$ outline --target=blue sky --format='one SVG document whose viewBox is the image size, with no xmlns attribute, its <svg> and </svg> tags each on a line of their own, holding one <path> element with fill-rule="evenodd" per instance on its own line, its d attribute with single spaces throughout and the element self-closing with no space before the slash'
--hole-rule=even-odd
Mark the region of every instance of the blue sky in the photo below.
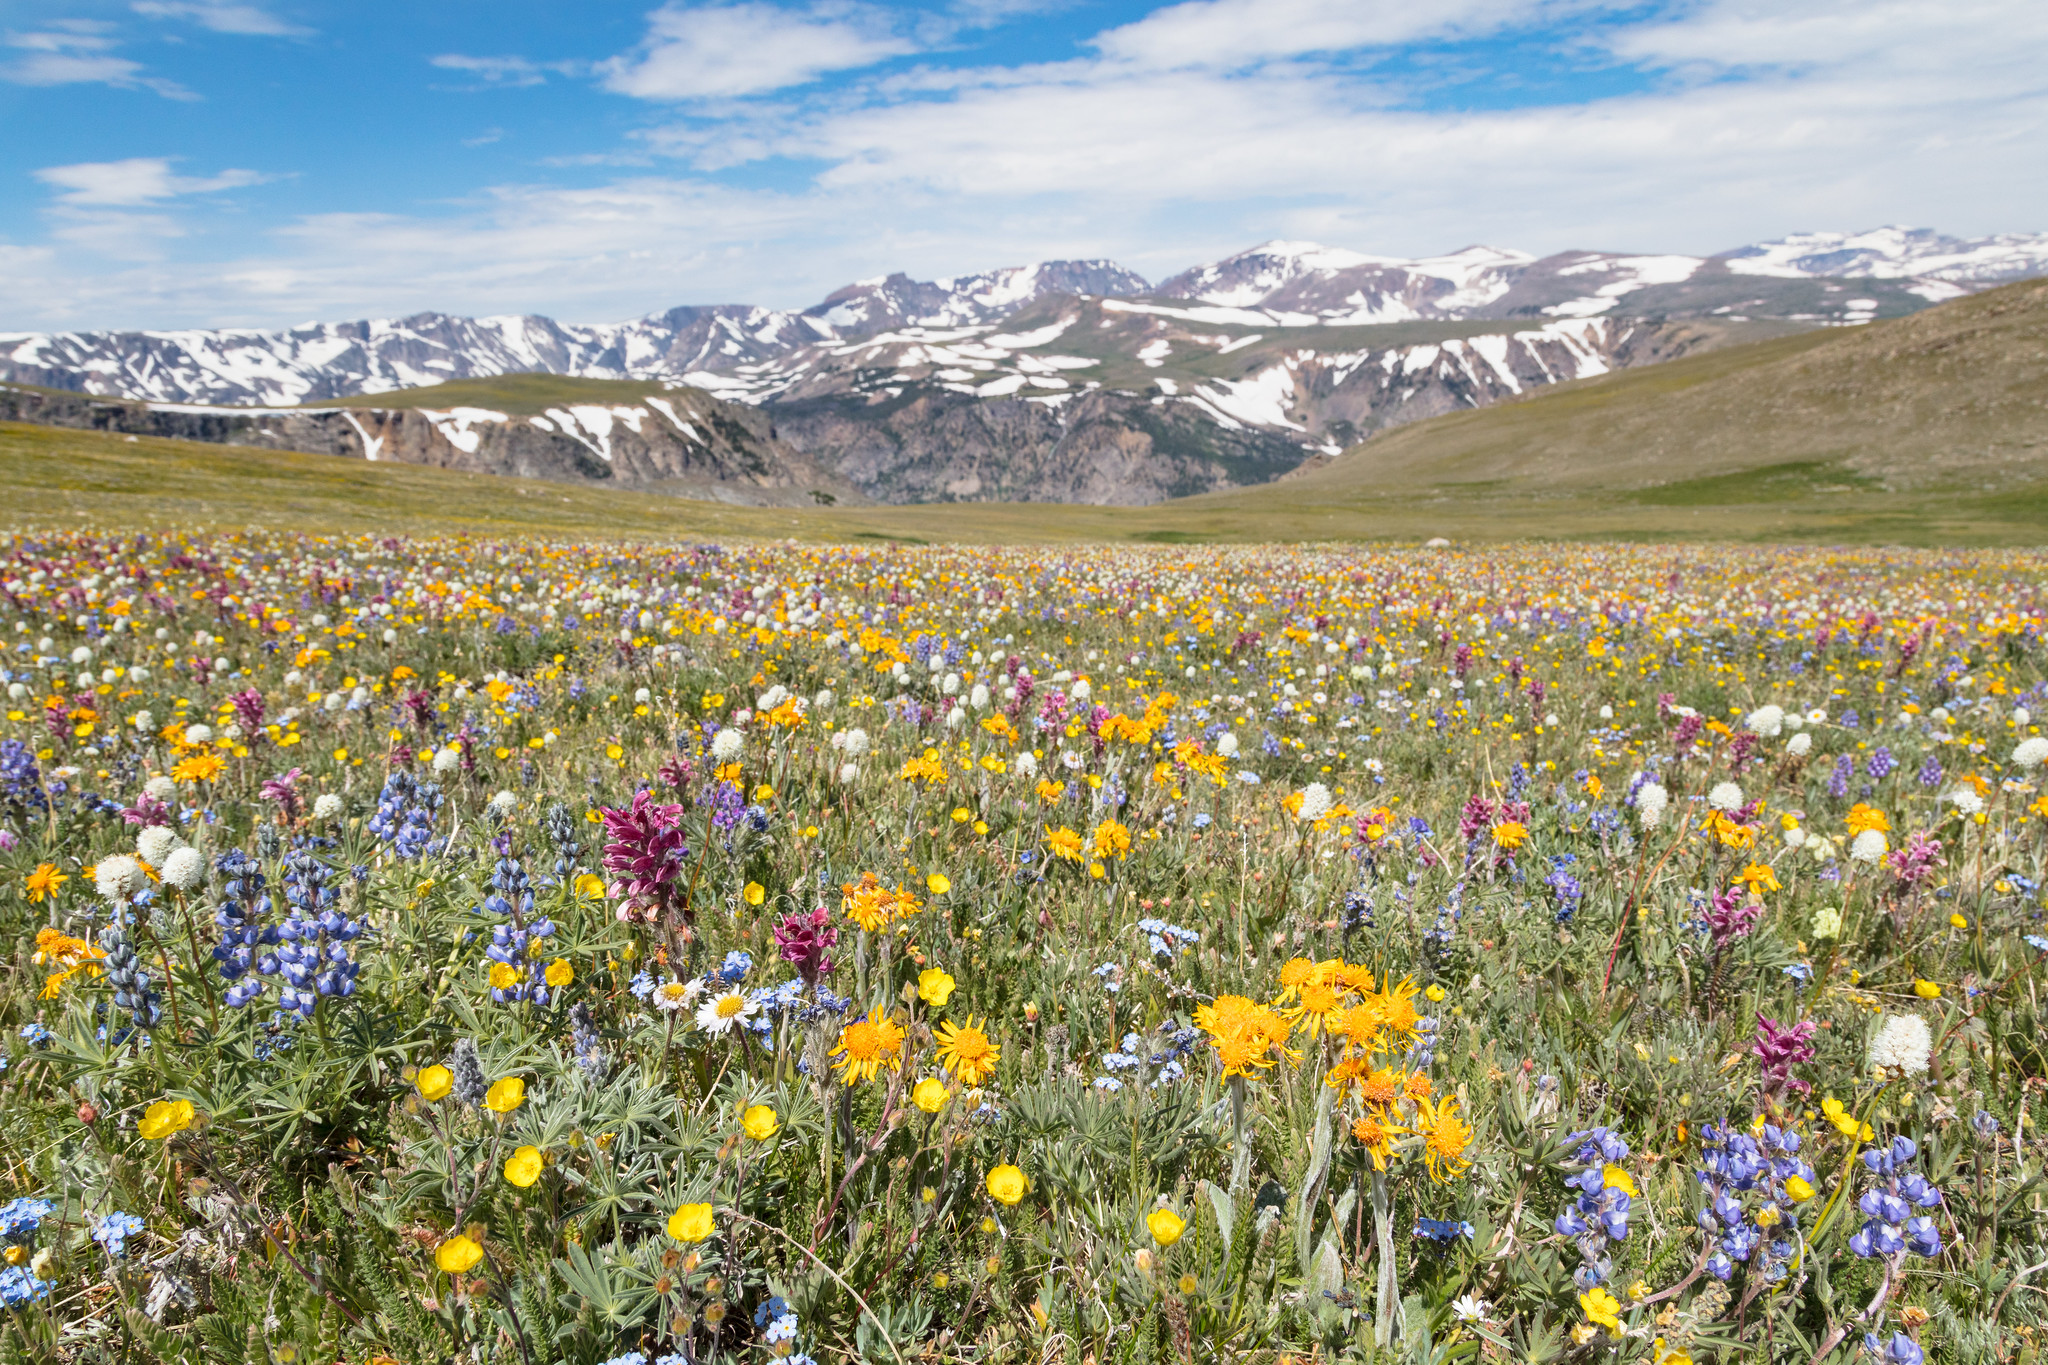
<svg viewBox="0 0 2048 1365">
<path fill-rule="evenodd" d="M 541 312 L 576 322 L 618 319 L 690 301 L 804 306 L 848 280 L 901 269 L 925 278 L 1053 257 L 1109 257 L 1153 277 L 1278 236 L 1394 255 L 1432 255 L 1479 241 L 1541 253 L 1573 247 L 1705 253 L 1796 231 L 1908 223 L 1965 235 L 2048 229 L 2048 8 L 2033 0 L 1715 0 L 1622 6 L 1589 0 L 1195 0 L 1169 5 L 1011 0 L 694 4 L 329 0 L 0 0 L 0 213 L 1 329 L 258 325 L 411 312 Z"/>
</svg>

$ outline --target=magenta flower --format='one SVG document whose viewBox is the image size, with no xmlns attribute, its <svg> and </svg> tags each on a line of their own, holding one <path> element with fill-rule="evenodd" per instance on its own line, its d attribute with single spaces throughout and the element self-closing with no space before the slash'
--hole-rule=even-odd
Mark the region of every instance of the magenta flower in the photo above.
<svg viewBox="0 0 2048 1365">
<path fill-rule="evenodd" d="M 1932 879 L 1936 869 L 1946 865 L 1940 841 L 1923 831 L 1916 831 L 1910 835 L 1906 844 L 1892 853 L 1888 860 L 1891 870 L 1901 883 L 1911 887 Z"/>
<path fill-rule="evenodd" d="M 815 987 L 821 978 L 833 972 L 834 964 L 828 951 L 838 943 L 839 932 L 827 910 L 821 906 L 808 913 L 791 912 L 775 927 L 774 935 L 781 957 L 795 966 L 807 986 Z"/>
<path fill-rule="evenodd" d="M 609 894 L 620 899 L 622 919 L 638 914 L 650 922 L 664 913 L 681 909 L 683 862 L 689 856 L 681 825 L 683 809 L 679 804 L 657 804 L 645 789 L 637 792 L 629 809 L 600 808 L 608 840 L 602 854 L 604 868 L 611 878 Z"/>
<path fill-rule="evenodd" d="M 1715 895 L 1704 917 L 1711 932 L 1714 946 L 1718 949 L 1737 939 L 1745 936 L 1752 930 L 1762 911 L 1761 902 L 1747 901 L 1741 887 L 1737 884 Z"/>
<path fill-rule="evenodd" d="M 266 713 L 265 706 L 261 693 L 253 687 L 231 695 L 230 700 L 234 709 L 237 722 L 247 734 L 253 736 L 263 728 Z"/>
<path fill-rule="evenodd" d="M 302 769 L 294 768 L 285 774 L 266 780 L 258 791 L 261 798 L 275 803 L 279 808 L 280 818 L 286 823 L 294 822 L 302 812 L 302 797 L 296 785 L 302 774 Z"/>
<path fill-rule="evenodd" d="M 1817 1027 L 1812 1020 L 1802 1020 L 1789 1029 L 1758 1013 L 1753 1054 L 1760 1059 L 1762 1076 L 1767 1092 L 1794 1091 L 1804 1093 L 1811 1089 L 1809 1084 L 1792 1076 L 1790 1067 L 1810 1062 L 1817 1052 L 1810 1042 Z"/>
</svg>

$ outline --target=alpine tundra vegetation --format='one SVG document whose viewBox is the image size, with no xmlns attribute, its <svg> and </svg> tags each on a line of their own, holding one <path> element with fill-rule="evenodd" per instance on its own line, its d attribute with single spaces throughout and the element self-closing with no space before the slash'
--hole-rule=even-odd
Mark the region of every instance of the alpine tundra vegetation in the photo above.
<svg viewBox="0 0 2048 1365">
<path fill-rule="evenodd" d="M 2037 553 L 1640 547 L 1018 548 L 585 543 L 134 530 L 15 534 L 0 566 L 0 1039 L 0 1361 L 592 1365 L 839 1361 L 1881 1362 L 2037 1360 L 2048 1320 L 2042 1166 L 2048 737 L 2048 560 Z"/>
</svg>

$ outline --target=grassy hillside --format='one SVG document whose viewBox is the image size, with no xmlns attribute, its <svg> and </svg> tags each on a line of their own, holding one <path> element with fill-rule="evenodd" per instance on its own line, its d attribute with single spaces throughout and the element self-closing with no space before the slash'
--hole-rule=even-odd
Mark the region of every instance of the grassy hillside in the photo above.
<svg viewBox="0 0 2048 1365">
<path fill-rule="evenodd" d="M 1802 333 L 1564 386 L 1516 402 L 1403 427 L 1282 483 L 1137 509 L 1008 504 L 764 510 L 386 464 L 0 424 L 0 478 L 18 490 L 7 524 L 274 525 L 320 530 L 446 531 L 635 539 L 770 537 L 998 542 L 1451 539 L 1709 539 L 2036 545 L 2048 542 L 2048 281 L 2024 283 L 1862 329 Z M 570 400 L 604 401 L 595 381 L 513 376 L 428 390 L 437 406 L 457 401 L 517 412 Z"/>
<path fill-rule="evenodd" d="M 1720 503 L 1743 490 L 1706 483 L 1748 470 L 1770 471 L 1774 496 L 1843 494 L 1853 487 L 1929 493 L 1988 492 L 2048 479 L 2048 281 L 2029 281 L 1863 328 L 1806 333 L 1567 385 L 1511 403 L 1413 425 L 1367 441 L 1298 480 L 1319 495 L 1344 495 L 1387 486 L 1505 492 L 1629 493 L 1645 505 L 1701 506 Z"/>
<path fill-rule="evenodd" d="M 443 410 L 459 406 L 486 408 L 517 416 L 538 415 L 550 407 L 578 404 L 635 404 L 649 395 L 677 394 L 709 397 L 700 390 L 678 386 L 672 388 L 654 380 L 617 381 L 534 373 L 520 373 L 492 377 L 455 380 L 444 384 L 305 404 L 309 409 L 343 406 L 386 408 L 426 407 Z"/>
</svg>

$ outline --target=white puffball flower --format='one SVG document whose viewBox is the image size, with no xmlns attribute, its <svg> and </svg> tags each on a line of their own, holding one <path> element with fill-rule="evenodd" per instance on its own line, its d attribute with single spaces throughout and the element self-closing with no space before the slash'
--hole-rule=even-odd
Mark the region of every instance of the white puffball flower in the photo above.
<svg viewBox="0 0 2048 1365">
<path fill-rule="evenodd" d="M 1653 828 L 1660 824 L 1669 802 L 1669 794 L 1666 788 L 1657 782 L 1648 782 L 1636 791 L 1634 803 L 1640 821 L 1644 828 Z"/>
<path fill-rule="evenodd" d="M 314 820 L 324 822 L 338 818 L 343 812 L 344 804 L 340 795 L 333 793 L 325 793 L 318 796 L 313 803 L 312 812 Z"/>
<path fill-rule="evenodd" d="M 501 790 L 494 794 L 489 803 L 490 809 L 500 817 L 505 817 L 516 811 L 519 805 L 519 797 L 511 790 Z"/>
<path fill-rule="evenodd" d="M 1708 803 L 1711 808 L 1725 812 L 1731 812 L 1739 809 L 1745 804 L 1742 789 L 1736 783 L 1723 781 L 1711 788 L 1708 794 Z"/>
<path fill-rule="evenodd" d="M 108 900 L 124 902 L 143 887 L 147 879 L 135 857 L 125 854 L 115 854 L 100 860 L 95 867 L 95 883 L 98 893 Z"/>
<path fill-rule="evenodd" d="M 1074 682 L 1071 689 L 1071 695 L 1074 700 L 1081 701 L 1088 701 L 1092 695 L 1092 687 L 1086 679 L 1081 679 Z"/>
<path fill-rule="evenodd" d="M 325 693 L 321 703 L 324 710 L 331 712 L 339 710 L 345 705 L 346 699 L 339 691 Z"/>
<path fill-rule="evenodd" d="M 2048 737 L 2032 736 L 2021 742 L 2013 751 L 2012 760 L 2016 766 L 2028 770 L 2040 767 L 2048 760 Z"/>
<path fill-rule="evenodd" d="M 823 689 L 818 692 L 813 699 L 813 707 L 820 710 L 830 709 L 835 703 L 837 699 L 834 691 L 830 689 Z"/>
<path fill-rule="evenodd" d="M 2024 727 L 2030 724 L 2032 719 L 2030 711 L 2025 706 L 2018 706 L 2013 709 L 2011 717 L 2015 726 Z"/>
<path fill-rule="evenodd" d="M 1304 820 L 1315 820 L 1320 818 L 1330 810 L 1333 804 L 1331 793 L 1325 784 L 1319 782 L 1310 784 L 1302 790 L 1298 816 Z"/>
<path fill-rule="evenodd" d="M 952 696 L 957 694 L 961 685 L 961 679 L 958 673 L 948 671 L 941 680 L 941 691 L 943 695 Z"/>
<path fill-rule="evenodd" d="M 866 730 L 859 728 L 853 728 L 835 734 L 831 741 L 831 747 L 840 750 L 852 759 L 857 759 L 869 752 L 870 740 Z"/>
<path fill-rule="evenodd" d="M 1018 755 L 1013 766 L 1018 773 L 1028 778 L 1035 777 L 1038 772 L 1038 762 L 1034 754 L 1027 751 Z"/>
<path fill-rule="evenodd" d="M 1614 716 L 1614 711 L 1611 704 L 1604 704 L 1599 708 L 1598 715 L 1603 720 L 1612 720 Z"/>
<path fill-rule="evenodd" d="M 151 712 L 145 709 L 137 712 L 131 719 L 132 726 L 139 731 L 148 732 L 154 728 L 154 718 Z"/>
<path fill-rule="evenodd" d="M 1984 809 L 1984 802 L 1973 787 L 1963 786 L 1951 791 L 1945 798 L 1966 816 L 1976 815 Z"/>
<path fill-rule="evenodd" d="M 839 781 L 843 784 L 851 784 L 859 777 L 859 766 L 850 762 L 840 766 L 837 776 Z"/>
<path fill-rule="evenodd" d="M 1744 720 L 1744 727 L 1764 738 L 1773 738 L 1781 733 L 1785 723 L 1785 714 L 1782 708 L 1773 704 L 1768 704 L 1751 712 Z"/>
<path fill-rule="evenodd" d="M 184 742 L 189 745 L 197 746 L 210 742 L 213 737 L 213 730 L 205 724 L 194 724 L 186 727 L 184 734 Z"/>
<path fill-rule="evenodd" d="M 956 706 L 947 713 L 944 724 L 950 729 L 957 730 L 964 727 L 968 718 L 966 709 Z"/>
<path fill-rule="evenodd" d="M 84 646 L 78 646 L 70 654 L 70 661 L 75 665 L 82 665 L 88 663 L 93 657 L 91 650 Z"/>
<path fill-rule="evenodd" d="M 790 695 L 788 689 L 780 684 L 775 684 L 757 698 L 757 710 L 764 712 L 772 711 L 783 703 Z"/>
<path fill-rule="evenodd" d="M 989 705 L 990 696 L 989 689 L 983 684 L 977 683 L 972 687 L 969 697 L 969 704 L 973 709 L 978 711 L 984 709 Z"/>
<path fill-rule="evenodd" d="M 1873 829 L 1866 829 L 1857 834 L 1851 845 L 1850 856 L 1852 861 L 1873 865 L 1879 862 L 1888 851 L 1888 842 L 1884 832 Z"/>
<path fill-rule="evenodd" d="M 711 751 L 712 757 L 721 763 L 729 762 L 736 759 L 742 751 L 744 743 L 744 736 L 735 728 L 727 727 L 719 730 L 712 740 Z"/>
<path fill-rule="evenodd" d="M 634 694 L 635 703 L 639 705 L 651 704 L 652 697 L 651 690 L 645 687 L 637 688 Z"/>
<path fill-rule="evenodd" d="M 1783 841 L 1788 848 L 1796 850 L 1800 848 L 1806 843 L 1807 835 L 1803 829 L 1796 827 L 1783 831 Z"/>
<path fill-rule="evenodd" d="M 221 730 L 222 736 L 230 740 L 240 740 L 245 734 L 243 727 L 237 722 L 228 722 Z"/>
<path fill-rule="evenodd" d="M 205 858 L 198 850 L 182 844 L 170 851 L 162 865 L 161 874 L 163 882 L 181 891 L 192 891 L 203 881 L 205 870 Z"/>
<path fill-rule="evenodd" d="M 454 771 L 460 762 L 460 752 L 450 745 L 436 752 L 432 761 L 432 770 L 439 775 Z"/>
<path fill-rule="evenodd" d="M 1926 1021 L 1918 1015 L 1887 1015 L 1870 1042 L 1867 1059 L 1871 1070 L 1909 1076 L 1926 1073 L 1933 1043 Z"/>
<path fill-rule="evenodd" d="M 1786 746 L 1788 754 L 1795 756 L 1803 756 L 1810 752 L 1812 745 L 1812 735 L 1803 732 L 1792 735 Z"/>
<path fill-rule="evenodd" d="M 176 796 L 176 784 L 170 777 L 161 775 L 150 779 L 144 785 L 143 790 L 144 794 L 160 802 L 168 803 Z"/>
<path fill-rule="evenodd" d="M 1234 732 L 1225 731 L 1216 738 L 1215 750 L 1218 755 L 1227 758 L 1235 757 L 1239 751 L 1239 742 Z"/>
<path fill-rule="evenodd" d="M 161 869 L 170 853 L 183 842 L 176 832 L 165 826 L 149 826 L 140 832 L 137 838 L 136 851 L 138 856 L 152 867 Z"/>
</svg>

